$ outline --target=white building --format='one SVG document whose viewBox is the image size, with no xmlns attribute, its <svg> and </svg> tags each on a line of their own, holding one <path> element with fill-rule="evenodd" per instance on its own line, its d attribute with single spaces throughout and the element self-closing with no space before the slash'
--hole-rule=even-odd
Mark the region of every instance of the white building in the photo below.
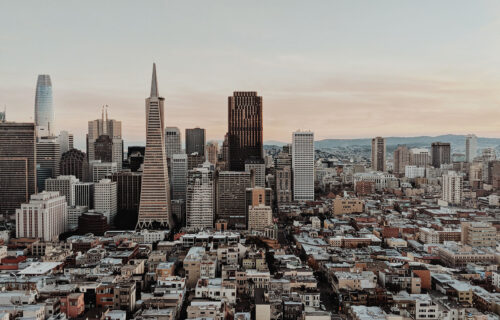
<svg viewBox="0 0 500 320">
<path fill-rule="evenodd" d="M 382 190 L 386 188 L 399 188 L 399 181 L 394 175 L 386 173 L 380 172 L 365 172 L 363 173 L 355 173 L 353 176 L 355 186 L 360 181 L 370 181 L 375 183 L 375 189 L 378 191 Z"/>
<path fill-rule="evenodd" d="M 64 176 L 59 176 L 55 179 L 51 178 L 45 180 L 45 190 L 49 192 L 59 192 L 59 194 L 66 197 L 66 201 L 68 206 L 74 206 L 75 204 L 74 185 L 80 181 L 75 176 L 69 175 Z"/>
<path fill-rule="evenodd" d="M 105 178 L 109 176 L 118 171 L 118 167 L 116 163 L 114 162 L 100 162 L 100 160 L 96 160 L 98 161 L 93 161 L 89 162 L 89 166 L 91 169 L 91 173 L 92 181 L 96 183 Z"/>
<path fill-rule="evenodd" d="M 314 133 L 309 131 L 298 131 L 293 133 L 292 140 L 292 157 L 293 179 L 293 195 L 295 201 L 301 201 L 314 200 Z"/>
<path fill-rule="evenodd" d="M 463 177 L 458 175 L 456 172 L 451 171 L 447 174 L 443 175 L 442 180 L 442 200 L 447 202 L 449 204 L 455 205 L 459 205 L 462 203 L 463 193 Z"/>
<path fill-rule="evenodd" d="M 109 179 L 102 179 L 100 182 L 95 184 L 94 206 L 94 210 L 99 213 L 102 213 L 107 219 L 108 224 L 111 225 L 113 222 L 117 212 L 117 183 L 113 182 Z"/>
<path fill-rule="evenodd" d="M 253 177 L 254 181 L 256 187 L 265 187 L 266 185 L 265 173 L 266 167 L 264 160 L 247 160 L 245 163 L 245 172 L 253 173 Z"/>
<path fill-rule="evenodd" d="M 74 206 L 85 206 L 90 209 L 94 209 L 94 183 L 90 182 L 78 182 L 73 185 L 74 192 Z"/>
<path fill-rule="evenodd" d="M 408 165 L 410 166 L 405 166 L 405 177 L 412 179 L 421 177 L 425 177 L 425 172 L 426 168 L 424 167 L 419 167 L 415 165 Z"/>
<path fill-rule="evenodd" d="M 414 148 L 410 149 L 410 164 L 419 167 L 425 167 L 431 163 L 431 158 L 430 153 L 428 149 L 420 148 Z"/>
<path fill-rule="evenodd" d="M 80 216 L 84 213 L 88 212 L 88 207 L 84 206 L 72 206 L 67 208 L 68 225 L 68 229 L 71 230 L 76 230 L 78 227 L 78 220 Z"/>
<path fill-rule="evenodd" d="M 214 194 L 214 186 L 213 171 L 209 169 L 210 163 L 206 163 L 200 168 L 196 168 L 190 171 L 187 182 L 186 193 L 186 226 L 189 228 L 212 228 L 214 221 L 214 203 L 215 199 Z"/>
<path fill-rule="evenodd" d="M 477 153 L 477 136 L 473 134 L 470 134 L 466 136 L 466 143 L 465 147 L 466 155 L 466 162 L 471 163 L 472 163 Z"/>
<path fill-rule="evenodd" d="M 259 231 L 263 232 L 265 228 L 273 224 L 272 215 L 272 211 L 271 207 L 263 204 L 260 204 L 256 206 L 249 206 L 248 217 L 248 230 L 253 231 Z"/>
<path fill-rule="evenodd" d="M 171 170 L 172 178 L 171 176 L 172 196 L 172 200 L 180 200 L 178 199 L 186 200 L 186 184 L 188 172 L 188 158 L 187 154 L 173 154 L 171 158 Z"/>
<path fill-rule="evenodd" d="M 64 196 L 60 196 L 58 192 L 45 192 L 31 195 L 30 202 L 21 205 L 21 209 L 16 209 L 16 237 L 37 238 L 46 241 L 51 241 L 67 230 L 67 204 Z"/>
<path fill-rule="evenodd" d="M 184 152 L 182 152 L 181 143 L 181 133 L 178 127 L 166 127 L 165 130 L 165 149 L 166 155 L 168 158 L 172 158 L 174 154 L 180 154 Z"/>
<path fill-rule="evenodd" d="M 72 134 L 67 131 L 60 131 L 58 138 L 58 141 L 60 145 L 60 150 L 61 154 L 62 154 L 72 149 L 73 149 L 73 145 L 74 139 L 73 134 Z"/>
</svg>

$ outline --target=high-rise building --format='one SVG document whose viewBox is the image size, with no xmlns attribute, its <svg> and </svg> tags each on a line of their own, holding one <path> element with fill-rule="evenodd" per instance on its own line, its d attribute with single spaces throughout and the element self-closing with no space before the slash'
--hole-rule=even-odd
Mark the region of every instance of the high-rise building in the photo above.
<svg viewBox="0 0 500 320">
<path fill-rule="evenodd" d="M 119 212 L 123 211 L 127 211 L 127 213 L 137 213 L 139 209 L 140 196 L 141 188 L 142 177 L 142 173 L 139 172 L 123 171 L 112 173 L 111 180 L 117 183 L 117 208 Z"/>
<path fill-rule="evenodd" d="M 465 157 L 466 155 L 466 162 L 470 163 L 473 162 L 473 161 L 477 154 L 477 136 L 473 134 L 470 134 L 466 136 L 466 143 L 465 148 L 466 152 Z"/>
<path fill-rule="evenodd" d="M 288 204 L 292 202 L 293 197 L 292 190 L 292 175 L 291 166 L 284 166 L 275 170 L 275 180 L 276 178 L 275 186 L 276 194 L 275 196 L 276 200 L 276 204 L 278 208 L 282 205 Z"/>
<path fill-rule="evenodd" d="M 278 170 L 287 166 L 291 168 L 292 166 L 292 154 L 284 151 L 282 152 L 281 152 L 276 156 L 274 166 L 276 170 Z"/>
<path fill-rule="evenodd" d="M 200 168 L 196 168 L 190 171 L 188 175 L 186 193 L 186 226 L 189 228 L 195 228 L 199 229 L 206 228 L 213 228 L 214 222 L 214 206 L 215 202 L 214 191 L 214 174 L 209 165 Z"/>
<path fill-rule="evenodd" d="M 78 207 L 79 206 L 84 206 L 90 209 L 94 209 L 94 193 L 95 195 L 94 186 L 94 182 L 78 182 L 73 185 L 74 192 L 74 205 Z"/>
<path fill-rule="evenodd" d="M 273 191 L 271 188 L 257 187 L 246 188 L 245 195 L 245 213 L 248 220 L 249 210 L 251 207 L 255 207 L 261 205 L 268 206 L 266 207 L 271 207 L 273 202 Z"/>
<path fill-rule="evenodd" d="M 409 165 L 410 165 L 410 153 L 409 149 L 405 146 L 404 145 L 402 146 L 398 146 L 394 152 L 394 164 L 393 168 L 394 174 L 401 177 L 405 174 L 405 167 Z"/>
<path fill-rule="evenodd" d="M 78 221 L 79 219 L 83 214 L 88 212 L 88 207 L 84 206 L 73 206 L 67 208 L 68 226 L 68 230 L 74 230 L 78 229 Z"/>
<path fill-rule="evenodd" d="M 0 122 L 0 215 L 14 215 L 21 204 L 29 201 L 29 196 L 37 192 L 36 165 L 36 132 L 34 123 L 26 123 Z"/>
<path fill-rule="evenodd" d="M 493 161 L 489 161 L 487 164 L 486 182 L 490 185 L 496 190 L 500 189 L 500 162 L 499 160 L 495 160 Z"/>
<path fill-rule="evenodd" d="M 144 161 L 145 149 L 145 147 L 141 146 L 130 146 L 128 147 L 127 156 L 127 160 L 129 169 L 133 172 L 140 171 L 142 172 L 141 167 Z"/>
<path fill-rule="evenodd" d="M 62 154 L 74 148 L 74 139 L 73 134 L 72 134 L 67 131 L 61 131 L 58 137 L 58 141 L 60 145 L 60 149 L 61 153 Z"/>
<path fill-rule="evenodd" d="M 188 170 L 192 170 L 200 166 L 205 162 L 204 155 L 196 153 L 188 154 L 187 155 L 187 160 Z"/>
<path fill-rule="evenodd" d="M 418 148 L 413 148 L 411 149 L 410 150 L 410 164 L 419 167 L 425 167 L 431 164 L 431 157 L 428 149 Z"/>
<path fill-rule="evenodd" d="M 165 146 L 166 156 L 171 159 L 174 154 L 180 154 L 184 152 L 182 152 L 181 139 L 181 133 L 178 127 L 166 127 L 165 130 Z"/>
<path fill-rule="evenodd" d="M 386 170 L 386 142 L 384 138 L 380 137 L 372 138 L 371 157 L 372 168 L 374 171 L 378 171 L 385 172 Z"/>
<path fill-rule="evenodd" d="M 461 241 L 463 245 L 468 245 L 474 247 L 494 247 L 498 245 L 497 238 L 497 229 L 489 222 L 461 222 Z"/>
<path fill-rule="evenodd" d="M 221 149 L 221 161 L 218 161 L 217 166 L 218 169 L 222 171 L 228 171 L 229 169 L 229 140 L 227 132 L 224 137 L 223 143 Z"/>
<path fill-rule="evenodd" d="M 177 200 L 181 199 L 185 201 L 186 199 L 186 181 L 188 173 L 188 155 L 184 154 L 173 154 L 171 161 L 171 171 L 172 175 L 171 177 L 172 199 Z"/>
<path fill-rule="evenodd" d="M 442 176 L 442 199 L 452 205 L 461 205 L 463 198 L 463 177 L 458 175 L 456 172 L 452 171 Z"/>
<path fill-rule="evenodd" d="M 94 208 L 96 212 L 101 213 L 106 217 L 109 225 L 113 224 L 117 211 L 117 183 L 112 181 L 109 179 L 103 179 L 97 183 L 94 184 Z"/>
<path fill-rule="evenodd" d="M 77 149 L 72 149 L 62 154 L 60 162 L 60 175 L 72 175 L 84 182 L 89 181 L 89 167 L 86 155 L 85 153 Z"/>
<path fill-rule="evenodd" d="M 20 209 L 16 209 L 16 237 L 21 238 L 36 238 L 45 241 L 50 241 L 57 240 L 59 235 L 67 231 L 67 204 L 64 196 L 60 196 L 58 192 L 44 192 L 31 195 L 30 201 L 21 205 Z"/>
<path fill-rule="evenodd" d="M 150 97 L 146 99 L 146 145 L 139 211 L 138 228 L 150 228 L 157 224 L 172 227 L 173 220 L 171 215 L 169 181 L 165 149 L 164 126 L 164 98 L 159 96 L 156 73 L 156 67 L 154 64 Z"/>
<path fill-rule="evenodd" d="M 229 170 L 234 171 L 243 171 L 245 168 L 245 161 L 249 159 L 263 159 L 263 110 L 262 97 L 258 96 L 256 92 L 234 92 L 232 96 L 228 97 L 228 132 Z"/>
<path fill-rule="evenodd" d="M 204 157 L 205 153 L 205 146 L 206 140 L 205 133 L 205 129 L 199 128 L 194 128 L 185 130 L 186 148 L 186 153 L 191 154 L 196 152 L 200 155 Z"/>
<path fill-rule="evenodd" d="M 6 108 L 4 108 L 4 111 L 0 112 L 0 123 L 5 123 L 7 121 L 6 116 Z"/>
<path fill-rule="evenodd" d="M 256 206 L 251 206 L 248 210 L 248 230 L 253 231 L 264 232 L 265 228 L 271 226 L 273 223 L 272 214 L 272 210 L 270 206 L 262 205 L 264 204 L 260 204 Z"/>
<path fill-rule="evenodd" d="M 35 122 L 37 129 L 37 137 L 46 137 L 55 135 L 55 120 L 53 106 L 52 83 L 49 75 L 38 75 L 37 83 L 36 87 L 35 106 Z"/>
<path fill-rule="evenodd" d="M 96 183 L 105 178 L 118 171 L 117 164 L 114 162 L 100 162 L 99 160 L 97 161 L 90 162 L 89 166 L 91 171 L 92 181 L 92 182 Z"/>
<path fill-rule="evenodd" d="M 251 175 L 253 185 L 257 187 L 265 187 L 266 185 L 266 176 L 265 174 L 266 168 L 265 164 L 264 159 L 249 159 L 245 161 L 245 172 L 249 172 Z"/>
<path fill-rule="evenodd" d="M 123 142 L 122 137 L 121 122 L 113 119 L 108 119 L 108 115 L 107 106 L 105 112 L 103 107 L 101 118 L 88 122 L 87 147 L 87 154 L 89 161 L 100 160 L 103 162 L 116 162 L 119 170 L 122 168 L 123 156 Z M 111 154 L 111 161 L 109 161 L 109 156 Z M 96 148 L 96 143 L 98 142 L 97 151 Z"/>
<path fill-rule="evenodd" d="M 451 147 L 450 143 L 434 142 L 431 145 L 432 166 L 436 168 L 440 168 L 442 164 L 450 164 L 451 162 Z"/>
<path fill-rule="evenodd" d="M 55 137 L 45 137 L 37 140 L 36 146 L 37 176 L 37 182 L 38 190 L 40 191 L 44 190 L 45 182 L 45 178 L 54 178 L 59 175 L 60 163 L 61 156 L 60 149 L 60 145 Z"/>
<path fill-rule="evenodd" d="M 218 173 L 216 185 L 216 193 L 217 201 L 216 205 L 217 211 L 217 219 L 222 219 L 226 220 L 228 224 L 228 228 L 243 230 L 247 228 L 246 211 L 246 189 L 251 187 L 250 173 L 235 171 L 222 171 Z"/>
<path fill-rule="evenodd" d="M 218 143 L 215 141 L 211 141 L 209 142 L 208 142 L 205 149 L 206 150 L 205 152 L 206 156 L 205 157 L 206 161 L 207 161 L 213 164 L 213 165 L 217 165 L 218 157 Z"/>
<path fill-rule="evenodd" d="M 59 192 L 59 195 L 65 196 L 66 201 L 68 206 L 74 206 L 75 202 L 74 185 L 80 181 L 74 176 L 68 175 L 70 176 L 59 176 L 56 178 L 50 178 L 45 180 L 45 190 L 49 192 Z"/>
<path fill-rule="evenodd" d="M 293 180 L 293 193 L 295 201 L 303 201 L 314 200 L 314 136 L 313 132 L 307 131 L 298 131 L 293 133 L 292 140 L 292 158 Z"/>
</svg>

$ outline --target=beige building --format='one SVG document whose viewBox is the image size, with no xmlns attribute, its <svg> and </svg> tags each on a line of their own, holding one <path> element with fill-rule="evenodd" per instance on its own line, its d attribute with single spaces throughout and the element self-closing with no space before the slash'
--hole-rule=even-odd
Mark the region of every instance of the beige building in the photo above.
<svg viewBox="0 0 500 320">
<path fill-rule="evenodd" d="M 248 216 L 248 230 L 253 231 L 253 230 L 258 231 L 264 231 L 265 227 L 272 225 L 273 222 L 272 217 L 272 210 L 270 206 L 262 205 L 264 204 L 260 204 L 256 206 L 250 206 Z"/>
<path fill-rule="evenodd" d="M 337 198 L 333 200 L 333 214 L 335 215 L 339 215 L 355 213 L 361 213 L 363 212 L 364 202 L 363 200 L 347 198 L 342 198 L 338 196 L 337 197 Z"/>
<path fill-rule="evenodd" d="M 185 270 L 186 280 L 186 288 L 194 288 L 196 285 L 200 277 L 200 269 L 202 258 L 205 253 L 205 248 L 201 247 L 191 247 L 186 256 L 183 262 L 183 266 Z"/>
<path fill-rule="evenodd" d="M 462 222 L 461 225 L 462 229 L 461 240 L 462 244 L 467 245 L 474 247 L 492 247 L 496 246 L 497 242 L 497 232 L 495 227 L 491 223 L 479 222 Z"/>
<path fill-rule="evenodd" d="M 379 171 L 384 172 L 386 171 L 386 142 L 384 138 L 380 137 L 377 137 L 372 139 L 372 143 L 371 158 L 372 169 L 375 171 Z"/>
</svg>

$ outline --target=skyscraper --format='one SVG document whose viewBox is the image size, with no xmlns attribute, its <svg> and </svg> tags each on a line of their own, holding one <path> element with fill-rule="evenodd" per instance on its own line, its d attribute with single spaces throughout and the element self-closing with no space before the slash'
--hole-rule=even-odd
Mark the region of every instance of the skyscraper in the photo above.
<svg viewBox="0 0 500 320">
<path fill-rule="evenodd" d="M 122 169 L 123 153 L 123 142 L 122 137 L 121 122 L 113 119 L 108 119 L 108 111 L 103 108 L 100 119 L 93 120 L 88 122 L 87 149 L 87 156 L 89 161 L 100 160 L 103 162 L 116 162 L 118 169 Z M 111 156 L 111 161 L 109 161 L 109 156 Z"/>
<path fill-rule="evenodd" d="M 205 157 L 206 161 L 207 161 L 213 164 L 213 165 L 217 165 L 218 155 L 218 143 L 215 141 L 211 141 L 207 143 L 205 150 L 206 155 Z"/>
<path fill-rule="evenodd" d="M 463 177 L 458 175 L 456 172 L 451 171 L 447 174 L 443 175 L 442 180 L 442 199 L 452 205 L 460 205 L 462 201 L 463 189 Z"/>
<path fill-rule="evenodd" d="M 293 180 L 293 192 L 295 201 L 301 201 L 314 200 L 314 133 L 309 131 L 298 131 L 293 133 L 292 140 L 292 158 Z"/>
<path fill-rule="evenodd" d="M 380 137 L 372 138 L 371 160 L 372 165 L 372 169 L 375 171 L 380 171 L 385 172 L 386 170 L 386 164 L 385 166 L 386 158 L 386 143 L 384 138 Z"/>
<path fill-rule="evenodd" d="M 394 163 L 393 170 L 394 174 L 401 177 L 405 174 L 405 167 L 409 165 L 410 165 L 410 152 L 406 145 L 402 145 L 404 146 L 398 146 L 394 152 Z"/>
<path fill-rule="evenodd" d="M 109 179 L 103 179 L 98 182 L 94 184 L 94 208 L 96 212 L 101 213 L 106 217 L 109 225 L 113 224 L 117 211 L 117 183 L 112 181 Z"/>
<path fill-rule="evenodd" d="M 60 162 L 60 175 L 72 175 L 84 182 L 89 181 L 89 169 L 86 154 L 78 149 L 70 149 L 70 150 L 62 154 Z"/>
<path fill-rule="evenodd" d="M 186 148 L 186 153 L 191 154 L 196 152 L 200 155 L 204 157 L 205 155 L 205 146 L 206 140 L 205 133 L 205 129 L 199 128 L 194 128 L 185 130 Z"/>
<path fill-rule="evenodd" d="M 181 141 L 181 133 L 178 127 L 166 127 L 165 130 L 165 146 L 166 156 L 171 159 L 174 154 L 181 154 L 182 152 Z"/>
<path fill-rule="evenodd" d="M 138 172 L 134 172 L 128 171 L 123 170 L 112 174 L 111 180 L 117 183 L 117 208 L 119 212 L 125 211 L 129 214 L 137 214 L 139 208 L 140 196 L 142 177 L 142 173 Z"/>
<path fill-rule="evenodd" d="M 167 226 L 172 227 L 171 209 L 169 183 L 165 149 L 164 126 L 164 98 L 159 96 L 155 64 L 153 64 L 153 71 L 150 97 L 146 99 L 146 144 L 139 211 L 139 216 L 137 228 L 150 228 L 156 225 Z"/>
<path fill-rule="evenodd" d="M 450 164 L 451 162 L 451 147 L 450 143 L 437 142 L 433 142 L 431 145 L 432 166 L 436 168 L 440 168 L 442 164 Z"/>
<path fill-rule="evenodd" d="M 466 151 L 466 162 L 470 163 L 473 162 L 474 158 L 476 157 L 477 151 L 477 136 L 473 134 L 470 134 L 466 136 L 466 143 L 465 147 Z"/>
<path fill-rule="evenodd" d="M 419 167 L 425 167 L 431 164 L 431 157 L 428 149 L 418 148 L 413 148 L 411 149 L 410 150 L 410 164 Z"/>
<path fill-rule="evenodd" d="M 0 124 L 0 214 L 5 215 L 14 215 L 17 208 L 19 208 L 20 204 L 28 202 L 30 195 L 36 193 L 36 135 L 34 123 L 24 123 L 4 122 Z"/>
<path fill-rule="evenodd" d="M 74 139 L 73 134 L 72 134 L 67 131 L 61 131 L 58 137 L 58 141 L 60 145 L 60 149 L 61 153 L 62 154 L 72 149 L 73 149 Z"/>
<path fill-rule="evenodd" d="M 74 206 L 75 202 L 74 185 L 80 181 L 74 176 L 69 175 L 67 176 L 59 176 L 56 178 L 50 178 L 45 180 L 45 190 L 49 192 L 59 192 L 59 195 L 65 196 L 66 201 L 68 206 Z"/>
<path fill-rule="evenodd" d="M 247 172 L 251 173 L 251 175 L 253 186 L 261 187 L 265 187 L 266 185 L 266 177 L 265 173 L 266 169 L 264 159 L 249 159 L 245 161 L 245 172 Z"/>
<path fill-rule="evenodd" d="M 188 173 L 188 155 L 184 154 L 174 154 L 171 160 L 171 181 L 172 195 L 172 199 L 177 200 L 181 199 L 185 201 L 186 199 L 186 181 Z"/>
<path fill-rule="evenodd" d="M 188 175 L 186 193 L 186 226 L 189 228 L 213 228 L 214 218 L 214 185 L 213 172 L 209 165 L 189 171 Z"/>
<path fill-rule="evenodd" d="M 263 110 L 262 97 L 258 96 L 256 92 L 234 92 L 232 96 L 228 97 L 228 132 L 229 170 L 234 171 L 245 171 L 245 161 L 248 159 L 263 159 Z"/>
<path fill-rule="evenodd" d="M 217 199 L 216 207 L 217 209 L 217 219 L 223 219 L 227 221 L 229 228 L 243 230 L 247 228 L 245 192 L 247 188 L 251 187 L 250 173 L 245 172 L 225 171 L 220 171 L 217 177 L 217 193 L 216 191 Z"/>
<path fill-rule="evenodd" d="M 35 122 L 37 129 L 37 137 L 55 136 L 55 129 L 53 104 L 52 85 L 51 80 L 49 75 L 38 75 L 37 83 L 36 87 L 35 106 Z"/>
</svg>

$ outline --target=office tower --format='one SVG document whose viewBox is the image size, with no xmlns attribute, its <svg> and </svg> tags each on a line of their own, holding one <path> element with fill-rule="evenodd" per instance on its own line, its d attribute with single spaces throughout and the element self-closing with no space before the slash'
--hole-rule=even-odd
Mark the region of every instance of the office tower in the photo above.
<svg viewBox="0 0 500 320">
<path fill-rule="evenodd" d="M 103 162 L 117 162 L 118 169 L 122 169 L 123 155 L 123 142 L 122 137 L 121 122 L 113 119 L 108 119 L 108 115 L 107 106 L 105 112 L 103 107 L 101 118 L 88 122 L 87 147 L 87 154 L 89 161 L 100 160 Z M 96 142 L 98 142 L 98 150 L 96 150 Z M 111 154 L 111 161 L 110 161 L 109 156 Z"/>
<path fill-rule="evenodd" d="M 205 129 L 199 128 L 195 128 L 191 129 L 185 129 L 186 149 L 186 153 L 191 154 L 196 152 L 203 157 L 205 154 L 205 145 L 206 141 L 205 134 Z"/>
<path fill-rule="evenodd" d="M 491 161 L 496 160 L 496 153 L 494 148 L 484 148 L 483 150 L 482 148 L 482 153 L 481 158 L 482 156 L 483 161 L 487 162 Z"/>
<path fill-rule="evenodd" d="M 288 204 L 292 202 L 292 177 L 291 166 L 284 166 L 275 170 L 275 176 L 276 204 L 278 208 L 282 205 Z"/>
<path fill-rule="evenodd" d="M 180 154 L 184 152 L 182 152 L 181 141 L 181 133 L 178 127 L 166 127 L 165 130 L 165 150 L 167 158 L 171 158 L 174 154 Z"/>
<path fill-rule="evenodd" d="M 265 187 L 266 185 L 266 177 L 265 173 L 266 169 L 264 160 L 262 159 L 249 159 L 245 161 L 245 172 L 247 172 L 251 174 L 253 186 L 260 187 Z"/>
<path fill-rule="evenodd" d="M 91 162 L 89 165 L 91 169 L 92 181 L 92 182 L 96 183 L 100 181 L 101 179 L 105 178 L 118 171 L 117 163 L 113 162 Z"/>
<path fill-rule="evenodd" d="M 16 237 L 21 238 L 37 238 L 43 241 L 50 241 L 57 240 L 59 235 L 67 231 L 67 204 L 64 196 L 60 196 L 58 192 L 44 192 L 31 195 L 30 201 L 21 205 L 20 209 L 16 209 Z"/>
<path fill-rule="evenodd" d="M 171 161 L 172 164 L 171 169 L 172 176 L 171 177 L 172 199 L 179 200 L 179 199 L 186 200 L 186 181 L 188 173 L 188 155 L 184 154 L 173 154 Z"/>
<path fill-rule="evenodd" d="M 73 206 L 67 208 L 67 217 L 68 223 L 67 221 L 68 226 L 68 230 L 74 230 L 78 229 L 78 221 L 80 217 L 81 216 L 85 213 L 88 212 L 88 207 L 84 206 Z"/>
<path fill-rule="evenodd" d="M 195 228 L 199 229 L 206 228 L 213 228 L 214 222 L 214 174 L 209 166 L 203 166 L 203 167 L 190 170 L 188 175 L 186 193 L 186 226 L 189 228 Z"/>
<path fill-rule="evenodd" d="M 229 228 L 242 230 L 246 229 L 247 224 L 246 217 L 246 189 L 251 187 L 250 174 L 246 172 L 230 171 L 222 171 L 217 175 L 216 189 L 217 205 L 216 203 L 217 213 L 217 219 L 223 219 L 227 221 Z"/>
<path fill-rule="evenodd" d="M 207 161 L 213 164 L 213 165 L 217 165 L 218 155 L 218 143 L 215 141 L 211 141 L 207 143 L 205 154 L 206 152 L 206 158 L 205 156 L 206 161 Z"/>
<path fill-rule="evenodd" d="M 88 212 L 84 213 L 79 217 L 78 222 L 78 234 L 83 235 L 90 233 L 96 236 L 103 236 L 105 232 L 109 230 L 109 226 L 107 222 L 107 219 L 103 214 L 91 211 L 93 212 Z"/>
<path fill-rule="evenodd" d="M 55 126 L 53 105 L 52 86 L 51 80 L 49 75 L 38 75 L 37 83 L 36 87 L 35 106 L 35 121 L 37 132 L 37 137 L 47 137 L 55 135 Z"/>
<path fill-rule="evenodd" d="M 50 178 L 45 180 L 45 190 L 49 192 L 59 192 L 59 195 L 65 196 L 66 201 L 68 206 L 74 206 L 75 202 L 74 185 L 80 181 L 74 176 L 59 176 L 56 178 Z"/>
<path fill-rule="evenodd" d="M 251 206 L 248 210 L 248 230 L 253 231 L 264 232 L 265 228 L 271 226 L 273 223 L 272 214 L 272 210 L 270 206 L 262 205 L 264 204 L 260 204 L 256 206 Z"/>
<path fill-rule="evenodd" d="M 428 149 L 417 148 L 413 148 L 411 149 L 410 150 L 410 164 L 419 167 L 425 167 L 431 164 L 431 157 Z"/>
<path fill-rule="evenodd" d="M 490 185 L 496 190 L 500 189 L 500 161 L 496 160 L 492 161 L 487 162 L 487 168 L 486 183 Z"/>
<path fill-rule="evenodd" d="M 293 133 L 292 140 L 292 159 L 293 181 L 293 197 L 295 201 L 301 201 L 314 200 L 314 136 L 313 132 L 307 131 L 298 131 Z"/>
<path fill-rule="evenodd" d="M 107 218 L 107 224 L 112 225 L 117 212 L 117 183 L 112 181 L 109 179 L 103 179 L 98 182 L 94 184 L 94 208 L 96 212 L 101 213 Z"/>
<path fill-rule="evenodd" d="M 203 154 L 198 154 L 196 151 L 195 153 L 189 154 L 187 154 L 187 160 L 188 170 L 193 170 L 193 169 L 198 167 L 204 163 L 205 162 Z"/>
<path fill-rule="evenodd" d="M 292 167 L 292 155 L 284 151 L 282 152 L 280 152 L 275 159 L 275 161 L 274 166 L 276 170 L 278 170 L 285 167 Z"/>
<path fill-rule="evenodd" d="M 292 145 L 290 144 L 286 144 L 285 146 L 284 144 L 282 148 L 283 152 L 283 153 L 287 153 L 291 155 L 292 155 Z"/>
<path fill-rule="evenodd" d="M 74 144 L 74 139 L 73 134 L 72 134 L 67 131 L 61 131 L 59 134 L 58 139 L 57 137 L 60 147 L 61 154 L 62 154 L 72 149 Z"/>
<path fill-rule="evenodd" d="M 476 157 L 477 151 L 477 136 L 473 134 L 470 134 L 466 136 L 466 143 L 465 148 L 466 152 L 465 157 L 466 155 L 466 162 L 470 163 L 473 162 L 474 158 Z"/>
<path fill-rule="evenodd" d="M 86 155 L 85 153 L 77 149 L 70 149 L 70 150 L 62 154 L 60 162 L 60 175 L 72 175 L 84 182 L 89 181 L 89 167 Z"/>
<path fill-rule="evenodd" d="M 405 146 L 404 145 L 402 146 L 398 146 L 394 152 L 394 166 L 393 168 L 394 174 L 400 177 L 404 175 L 406 166 L 410 165 L 410 153 L 409 149 Z"/>
<path fill-rule="evenodd" d="M 156 73 L 156 67 L 154 64 L 150 97 L 146 99 L 146 146 L 141 190 L 141 194 L 139 212 L 139 218 L 137 228 L 150 228 L 157 224 L 172 227 L 172 219 L 170 209 L 170 197 L 169 182 L 165 150 L 164 127 L 164 98 L 159 96 Z"/>
<path fill-rule="evenodd" d="M 462 203 L 463 185 L 463 177 L 456 174 L 457 173 L 452 171 L 447 174 L 443 175 L 442 180 L 442 200 L 447 202 L 451 205 L 459 205 Z"/>
<path fill-rule="evenodd" d="M 39 192 L 40 191 L 44 190 L 45 182 L 45 178 L 56 178 L 59 174 L 61 153 L 60 152 L 60 146 L 56 138 L 52 137 L 45 137 L 37 140 L 36 146 L 37 176 L 37 183 Z"/>
<path fill-rule="evenodd" d="M 177 200 L 172 200 L 171 203 L 171 209 L 173 220 L 174 220 L 176 225 L 184 226 L 186 225 L 186 221 L 185 214 L 186 208 L 185 201 L 181 199 Z"/>
<path fill-rule="evenodd" d="M 74 192 L 74 206 L 84 206 L 90 209 L 94 209 L 94 193 L 95 195 L 94 186 L 94 182 L 78 182 L 73 185 Z"/>
<path fill-rule="evenodd" d="M 145 147 L 139 146 L 130 146 L 128 147 L 127 156 L 127 160 L 129 167 L 129 169 L 133 172 L 140 171 L 142 165 L 144 161 Z"/>
<path fill-rule="evenodd" d="M 142 177 L 142 173 L 137 172 L 125 171 L 121 171 L 112 174 L 111 180 L 117 183 L 117 206 L 118 212 L 126 211 L 131 214 L 132 213 L 136 214 L 139 209 L 140 196 L 141 188 Z"/>
<path fill-rule="evenodd" d="M 440 168 L 442 164 L 447 164 L 451 163 L 451 148 L 450 143 L 435 142 L 431 144 L 431 150 L 432 166 L 436 168 Z"/>
<path fill-rule="evenodd" d="M 234 92 L 232 96 L 228 97 L 228 128 L 229 170 L 234 171 L 243 171 L 246 159 L 263 159 L 263 112 L 262 97 L 257 96 L 257 92 Z"/>
<path fill-rule="evenodd" d="M 217 166 L 221 171 L 228 171 L 229 169 L 229 147 L 228 134 L 226 133 L 224 137 L 224 139 L 221 150 L 221 161 L 218 161 Z"/>
<path fill-rule="evenodd" d="M 273 191 L 271 188 L 257 187 L 250 187 L 245 190 L 245 213 L 248 220 L 249 208 L 261 205 L 271 207 L 273 202 Z"/>
<path fill-rule="evenodd" d="M 371 157 L 372 168 L 374 171 L 378 171 L 385 172 L 386 170 L 386 143 L 384 138 L 380 137 L 377 137 L 372 139 Z"/>
<path fill-rule="evenodd" d="M 464 245 L 468 245 L 474 247 L 494 247 L 498 245 L 497 238 L 497 231 L 495 226 L 493 226 L 491 222 L 461 222 L 461 243 Z"/>
<path fill-rule="evenodd" d="M 36 132 L 34 123 L 25 123 L 3 122 L 0 125 L 0 214 L 5 215 L 14 215 L 16 210 L 21 204 L 29 201 L 29 195 L 36 193 L 37 188 L 36 183 Z"/>
</svg>

